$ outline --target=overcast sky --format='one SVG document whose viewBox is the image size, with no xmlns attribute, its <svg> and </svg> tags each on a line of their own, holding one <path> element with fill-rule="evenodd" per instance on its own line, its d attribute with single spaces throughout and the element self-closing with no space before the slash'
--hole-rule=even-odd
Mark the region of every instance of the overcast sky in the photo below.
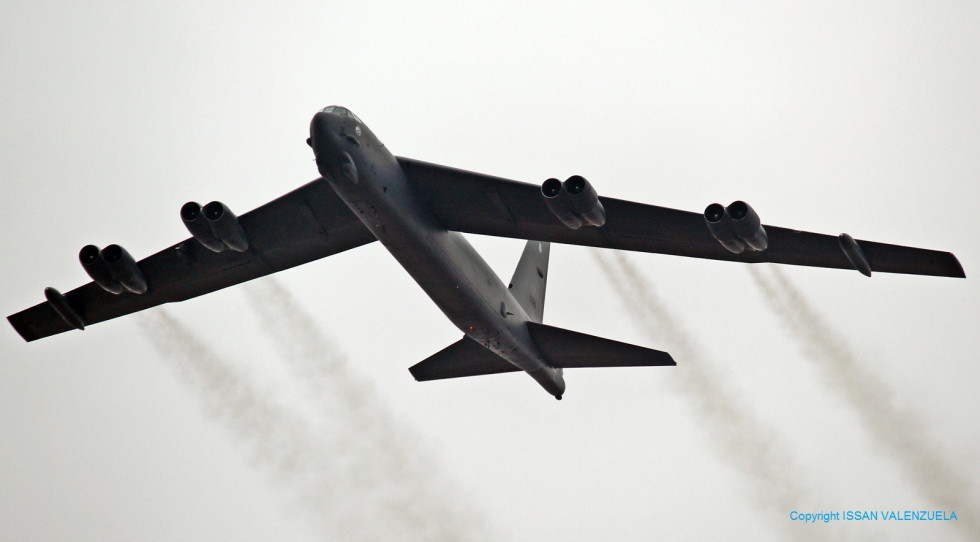
<svg viewBox="0 0 980 542">
<path fill-rule="evenodd" d="M 492 2 L 145 3 L 138 7 L 16 0 L 0 4 L 0 237 L 0 308 L 6 316 L 41 301 L 45 285 L 67 291 L 88 281 L 76 258 L 82 245 L 120 243 L 139 259 L 187 237 L 177 213 L 183 202 L 221 200 L 241 214 L 318 176 L 306 139 L 311 116 L 325 104 L 347 105 L 398 155 L 530 182 L 582 173 L 604 195 L 696 211 L 715 201 L 747 200 L 768 224 L 955 252 L 971 279 L 960 280 L 785 267 L 778 269 L 641 254 L 621 260 L 580 247 L 553 246 L 545 323 L 673 352 L 679 367 L 568 371 L 566 397 L 559 403 L 521 373 L 416 384 L 406 368 L 459 339 L 459 333 L 378 243 L 206 297 L 27 344 L 9 327 L 0 337 L 0 538 L 14 540 L 347 540 L 388 539 L 583 540 L 853 538 L 968 539 L 980 518 L 980 449 L 978 365 L 980 206 L 980 8 L 969 2 L 660 3 Z M 958 522 L 793 522 L 791 511 L 955 509 Z M 521 241 L 471 239 L 505 281 L 522 251 Z"/>
</svg>

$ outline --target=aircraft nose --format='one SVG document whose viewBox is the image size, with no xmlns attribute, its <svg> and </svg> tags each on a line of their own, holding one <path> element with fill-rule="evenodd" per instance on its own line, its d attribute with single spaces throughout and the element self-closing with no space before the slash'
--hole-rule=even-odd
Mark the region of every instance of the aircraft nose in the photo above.
<svg viewBox="0 0 980 542">
<path fill-rule="evenodd" d="M 316 152 L 318 146 L 317 143 L 327 141 L 330 135 L 334 131 L 332 128 L 334 116 L 328 113 L 319 112 L 312 118 L 310 129 L 310 134 L 312 146 Z"/>
<path fill-rule="evenodd" d="M 310 129 L 310 145 L 317 155 L 336 146 L 336 141 L 338 137 L 337 129 L 335 125 L 336 121 L 335 116 L 328 113 L 319 112 L 312 118 Z"/>
<path fill-rule="evenodd" d="M 338 133 L 337 120 L 336 116 L 329 113 L 320 112 L 315 114 L 311 122 L 309 143 L 315 155 L 318 169 L 322 175 L 327 176 L 331 170 L 335 169 L 341 155 L 340 142 L 340 137 Z"/>
</svg>

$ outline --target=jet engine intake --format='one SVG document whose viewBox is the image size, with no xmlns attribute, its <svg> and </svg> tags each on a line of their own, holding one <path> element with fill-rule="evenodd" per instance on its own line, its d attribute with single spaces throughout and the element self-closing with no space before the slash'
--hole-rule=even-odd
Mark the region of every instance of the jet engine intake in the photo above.
<svg viewBox="0 0 980 542">
<path fill-rule="evenodd" d="M 104 290 L 112 294 L 119 295 L 125 288 L 120 283 L 113 279 L 107 263 L 100 255 L 100 248 L 94 245 L 87 245 L 79 251 L 79 260 L 89 277 Z"/>
<path fill-rule="evenodd" d="M 213 201 L 203 207 L 203 213 L 210 227 L 212 235 L 220 240 L 230 249 L 239 252 L 244 252 L 248 250 L 249 244 L 244 231 L 236 215 L 223 203 L 217 201 Z"/>
<path fill-rule="evenodd" d="M 211 228 L 207 220 L 204 216 L 202 208 L 199 203 L 193 201 L 185 203 L 181 208 L 180 215 L 183 223 L 194 238 L 202 245 L 213 252 L 221 252 L 226 249 L 226 245 L 212 233 Z"/>
<path fill-rule="evenodd" d="M 741 254 L 747 247 L 756 251 L 765 251 L 768 247 L 768 237 L 756 212 L 746 203 L 742 201 L 735 201 L 726 208 L 716 203 L 709 205 L 704 212 L 705 222 L 710 233 L 722 246 L 732 253 Z"/>
<path fill-rule="evenodd" d="M 572 207 L 575 213 L 580 216 L 590 225 L 598 227 L 605 224 L 605 212 L 596 192 L 592 185 L 583 177 L 578 175 L 574 175 L 565 181 L 562 188 L 571 195 L 571 199 Z"/>
<path fill-rule="evenodd" d="M 569 178 L 563 183 L 554 178 L 550 178 L 542 184 L 541 193 L 549 210 L 567 227 L 571 229 L 577 229 L 584 225 L 599 227 L 605 224 L 605 211 L 594 188 L 585 178 L 576 175 Z"/>
<path fill-rule="evenodd" d="M 120 284 L 127 290 L 133 293 L 142 294 L 149 290 L 145 277 L 132 256 L 125 249 L 118 245 L 113 244 L 104 248 L 100 253 L 100 259 L 104 261 L 113 280 Z"/>
<path fill-rule="evenodd" d="M 548 208 L 555 217 L 563 224 L 570 229 L 576 230 L 584 224 L 583 218 L 575 214 L 569 201 L 570 195 L 562 189 L 562 182 L 554 178 L 549 178 L 542 185 L 541 191 Z"/>
<path fill-rule="evenodd" d="M 751 248 L 756 251 L 765 251 L 768 247 L 768 237 L 757 214 L 746 202 L 738 200 L 733 203 L 725 210 L 732 219 L 735 226 L 735 233 L 741 239 Z"/>
</svg>

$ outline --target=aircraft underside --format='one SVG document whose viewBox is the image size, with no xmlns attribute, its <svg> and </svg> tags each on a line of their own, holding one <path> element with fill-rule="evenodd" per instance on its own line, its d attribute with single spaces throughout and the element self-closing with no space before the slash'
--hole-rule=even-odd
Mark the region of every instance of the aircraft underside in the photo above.
<svg viewBox="0 0 980 542">
<path fill-rule="evenodd" d="M 393 156 L 360 119 L 344 108 L 331 106 L 314 115 L 308 141 L 322 177 L 238 217 L 224 203 L 186 203 L 179 213 L 192 237 L 138 261 L 119 245 L 83 247 L 78 259 L 93 281 L 66 293 L 46 287 L 44 302 L 7 317 L 24 340 L 31 341 L 98 323 L 165 303 L 181 301 L 379 240 L 464 335 L 462 339 L 411 367 L 411 374 L 420 381 L 521 371 L 527 372 L 549 393 L 560 399 L 565 390 L 563 368 L 676 365 L 667 353 L 542 324 L 551 242 L 748 263 L 765 262 L 855 270 L 869 277 L 875 272 L 964 277 L 963 268 L 951 253 L 855 239 L 848 234 L 824 235 L 763 224 L 757 212 L 744 202 L 709 206 L 700 214 L 599 196 L 594 187 L 581 176 L 530 184 Z M 512 279 L 505 285 L 461 233 L 470 233 L 528 240 Z"/>
</svg>

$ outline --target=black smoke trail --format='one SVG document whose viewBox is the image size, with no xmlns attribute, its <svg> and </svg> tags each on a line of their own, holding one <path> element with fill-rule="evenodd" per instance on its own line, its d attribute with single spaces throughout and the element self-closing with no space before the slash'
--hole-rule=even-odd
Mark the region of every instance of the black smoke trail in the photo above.
<svg viewBox="0 0 980 542">
<path fill-rule="evenodd" d="M 208 415 L 216 420 L 229 430 L 237 441 L 246 446 L 254 466 L 272 473 L 276 482 L 298 486 L 305 492 L 326 492 L 321 501 L 338 497 L 322 474 L 330 469 L 324 464 L 325 444 L 308 421 L 296 415 L 273 400 L 201 341 L 195 334 L 169 315 L 164 309 L 158 308 L 141 316 L 140 325 L 154 347 L 164 359 L 173 364 L 179 378 L 202 402 Z M 321 520 L 323 515 L 318 507 L 312 506 L 307 510 L 314 514 L 314 519 Z"/>
<path fill-rule="evenodd" d="M 798 482 L 802 470 L 795 463 L 776 431 L 767 425 L 745 404 L 731 387 L 713 373 L 692 337 L 655 291 L 653 287 L 621 253 L 613 251 L 613 263 L 598 250 L 592 250 L 593 255 L 623 304 L 656 344 L 670 352 L 678 364 L 677 371 L 683 396 L 688 399 L 716 445 L 719 456 L 741 473 L 749 484 L 757 501 L 780 516 L 808 501 L 808 492 Z M 794 538 L 813 536 L 808 532 L 793 529 L 790 534 Z"/>
<path fill-rule="evenodd" d="M 335 503 L 358 521 L 371 521 L 371 517 L 360 517 L 367 512 L 372 516 L 381 514 L 392 529 L 385 539 L 464 540 L 488 538 L 487 527 L 440 470 L 433 455 L 406 422 L 399 421 L 371 384 L 355 371 L 326 334 L 300 305 L 295 297 L 274 278 L 268 277 L 245 286 L 246 295 L 263 328 L 273 338 L 282 359 L 293 376 L 305 386 L 309 397 L 319 410 L 320 424 L 329 431 L 332 444 L 331 453 L 347 458 L 349 471 L 336 473 L 337 481 L 349 488 L 344 503 Z"/>
<path fill-rule="evenodd" d="M 838 390 L 857 413 L 866 430 L 881 447 L 894 457 L 919 492 L 948 511 L 969 506 L 972 512 L 980 509 L 972 500 L 968 480 L 956 472 L 951 463 L 935 445 L 927 439 L 922 422 L 915 414 L 896 405 L 893 392 L 856 356 L 843 335 L 833 329 L 815 311 L 812 305 L 778 268 L 772 269 L 771 279 L 764 276 L 761 270 L 750 267 L 751 275 L 771 310 L 780 317 L 802 348 L 806 356 L 816 364 L 833 389 Z M 973 534 L 980 534 L 980 520 L 975 513 L 965 514 L 955 524 Z"/>
<path fill-rule="evenodd" d="M 395 449 L 378 450 L 372 447 L 403 446 L 406 442 L 381 439 L 377 434 L 391 429 L 394 436 L 405 433 L 389 426 L 390 421 L 355 414 L 366 404 L 354 404 L 345 412 L 338 412 L 332 427 L 324 427 L 319 420 L 309 420 L 288 409 L 208 347 L 192 332 L 162 309 L 154 309 L 141 320 L 142 328 L 162 357 L 172 363 L 180 378 L 202 401 L 208 414 L 228 429 L 237 441 L 245 446 L 255 467 L 271 473 L 276 484 L 295 488 L 304 511 L 321 527 L 326 539 L 352 541 L 387 540 L 475 540 L 486 531 L 477 523 L 463 525 L 460 514 L 453 516 L 447 508 L 434 509 L 430 496 L 420 489 L 420 483 L 408 484 L 399 473 L 407 468 L 424 470 L 435 480 L 439 479 L 436 468 L 417 455 L 405 454 L 403 460 L 416 462 L 407 467 L 383 458 L 395 453 Z M 370 402 L 369 387 L 354 387 L 355 392 L 369 392 L 360 398 Z M 373 435 L 367 441 L 358 434 Z M 412 499 L 424 500 L 422 504 L 414 503 Z M 335 386 L 322 391 L 334 392 Z"/>
</svg>

